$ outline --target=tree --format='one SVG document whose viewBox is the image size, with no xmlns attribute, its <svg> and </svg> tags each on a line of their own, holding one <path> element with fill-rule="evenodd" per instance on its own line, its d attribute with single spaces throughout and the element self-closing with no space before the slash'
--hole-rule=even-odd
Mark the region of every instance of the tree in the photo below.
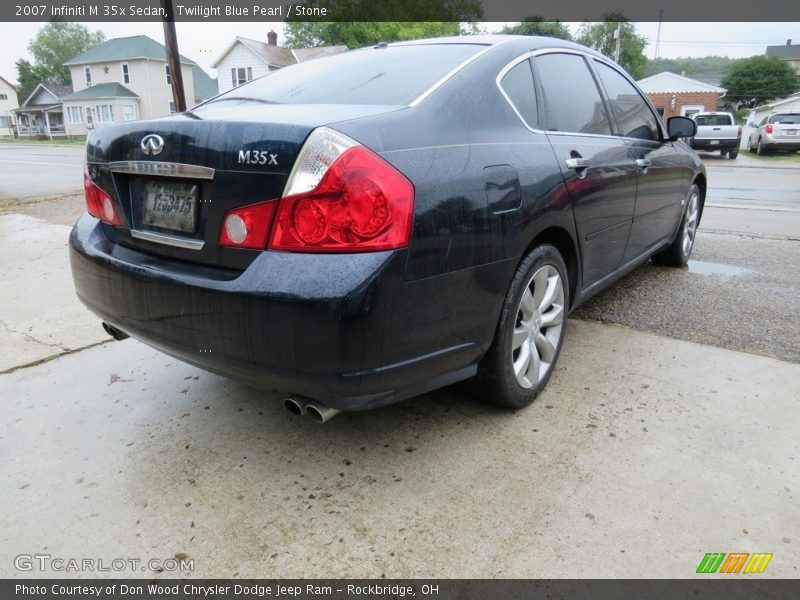
<svg viewBox="0 0 800 600">
<path fill-rule="evenodd" d="M 371 45 L 382 41 L 388 42 L 419 38 L 449 36 L 475 30 L 475 22 L 480 21 L 483 15 L 481 0 L 406 0 L 402 3 L 392 2 L 378 2 L 374 0 L 313 0 L 295 6 L 327 10 L 326 17 L 298 16 L 296 9 L 287 19 L 286 29 L 287 45 L 292 48 L 343 44 L 353 48 Z"/>
<path fill-rule="evenodd" d="M 572 36 L 569 28 L 560 21 L 546 21 L 541 17 L 536 16 L 528 18 L 517 24 L 503 27 L 500 33 L 507 34 L 538 36 L 552 37 L 567 40 L 572 40 Z"/>
<path fill-rule="evenodd" d="M 462 31 L 459 22 L 289 22 L 286 26 L 286 45 L 290 48 L 312 47 L 330 45 L 345 45 L 349 48 L 357 48 L 375 44 L 379 42 L 392 42 L 413 39 L 459 35 Z"/>
<path fill-rule="evenodd" d="M 28 44 L 28 49 L 35 59 L 33 64 L 24 59 L 19 59 L 16 63 L 20 86 L 19 97 L 25 99 L 39 82 L 63 85 L 71 84 L 70 73 L 64 63 L 105 41 L 105 34 L 101 31 L 91 33 L 86 26 L 76 23 L 53 21 L 43 26 Z"/>
<path fill-rule="evenodd" d="M 644 52 L 647 42 L 645 38 L 637 34 L 634 24 L 627 21 L 621 14 L 610 14 L 603 17 L 603 21 L 594 23 L 583 23 L 577 41 L 606 55 L 613 58 L 616 42 L 615 33 L 619 25 L 621 31 L 619 64 L 632 76 L 637 80 L 644 75 L 646 64 L 646 59 Z"/>
<path fill-rule="evenodd" d="M 790 65 L 776 57 L 758 56 L 753 57 L 739 61 L 733 65 L 721 84 L 727 91 L 725 98 L 731 102 L 740 104 L 751 108 L 759 104 L 787 96 L 800 89 L 800 80 Z"/>
</svg>

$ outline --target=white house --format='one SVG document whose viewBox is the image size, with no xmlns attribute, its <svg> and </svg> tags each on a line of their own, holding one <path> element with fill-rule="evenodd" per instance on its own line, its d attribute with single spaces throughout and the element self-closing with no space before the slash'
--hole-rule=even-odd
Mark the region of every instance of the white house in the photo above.
<svg viewBox="0 0 800 600">
<path fill-rule="evenodd" d="M 17 116 L 17 131 L 18 137 L 43 137 L 65 136 L 65 130 L 62 98 L 72 93 L 72 87 L 40 83 L 20 106 L 12 111 Z"/>
<path fill-rule="evenodd" d="M 13 137 L 13 125 L 14 117 L 12 111 L 19 106 L 16 87 L 4 78 L 0 76 L 0 137 Z"/>
<path fill-rule="evenodd" d="M 172 90 L 172 75 L 168 64 L 164 45 L 144 35 L 111 39 L 65 63 L 69 67 L 74 90 L 71 94 L 62 98 L 67 135 L 84 136 L 89 128 L 107 123 L 161 116 L 175 112 Z M 211 78 L 192 60 L 180 55 L 181 72 L 188 106 L 217 95 L 216 81 Z"/>
<path fill-rule="evenodd" d="M 217 70 L 220 93 L 224 92 L 283 67 L 328 55 L 346 51 L 347 47 L 343 45 L 300 49 L 289 49 L 277 45 L 277 34 L 270 30 L 267 43 L 260 41 L 238 36 L 230 43 L 211 66 Z"/>
</svg>

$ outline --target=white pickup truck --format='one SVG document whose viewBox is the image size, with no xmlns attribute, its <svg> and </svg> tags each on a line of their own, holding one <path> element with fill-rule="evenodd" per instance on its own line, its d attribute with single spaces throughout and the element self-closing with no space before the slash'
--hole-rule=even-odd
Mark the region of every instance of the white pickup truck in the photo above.
<svg viewBox="0 0 800 600">
<path fill-rule="evenodd" d="M 697 134 L 688 140 L 691 147 L 697 150 L 712 151 L 719 150 L 722 156 L 727 155 L 730 159 L 734 159 L 738 156 L 742 133 L 742 127 L 735 124 L 733 114 L 726 112 L 700 112 L 691 116 L 697 124 Z"/>
</svg>

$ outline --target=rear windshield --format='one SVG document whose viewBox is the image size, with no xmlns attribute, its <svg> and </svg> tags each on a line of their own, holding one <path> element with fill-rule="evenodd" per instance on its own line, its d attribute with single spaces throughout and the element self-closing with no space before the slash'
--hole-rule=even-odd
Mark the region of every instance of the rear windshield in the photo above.
<svg viewBox="0 0 800 600">
<path fill-rule="evenodd" d="M 800 124 L 800 114 L 777 114 L 770 117 L 770 123 L 775 124 L 786 124 L 795 125 Z"/>
<path fill-rule="evenodd" d="M 724 125 L 731 125 L 732 123 L 731 117 L 728 115 L 697 115 L 696 118 L 696 122 L 698 126 L 705 125 L 721 126 Z"/>
<path fill-rule="evenodd" d="M 430 44 L 426 45 L 392 46 L 352 51 L 317 59 L 283 68 L 234 89 L 214 99 L 213 103 L 235 99 L 249 99 L 278 104 L 352 104 L 375 105 L 408 105 L 450 71 L 486 47 L 478 44 Z"/>
</svg>

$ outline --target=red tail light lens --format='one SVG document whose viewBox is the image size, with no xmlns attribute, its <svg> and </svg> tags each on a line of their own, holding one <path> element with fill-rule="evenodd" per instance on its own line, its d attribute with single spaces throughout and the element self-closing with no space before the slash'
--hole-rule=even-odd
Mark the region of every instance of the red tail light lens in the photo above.
<svg viewBox="0 0 800 600">
<path fill-rule="evenodd" d="M 773 125 L 771 124 L 767 124 L 765 127 L 765 132 L 769 134 L 772 134 L 773 132 Z"/>
<path fill-rule="evenodd" d="M 742 127 L 738 127 L 737 138 L 741 138 L 742 136 Z"/>
<path fill-rule="evenodd" d="M 89 214 L 110 224 L 115 225 L 120 225 L 119 217 L 116 213 L 112 199 L 98 186 L 92 180 L 88 173 L 84 173 L 84 183 L 86 203 Z"/>
<path fill-rule="evenodd" d="M 225 216 L 219 239 L 219 246 L 265 249 L 268 233 L 277 201 L 269 201 L 239 208 L 229 211 Z"/>
<path fill-rule="evenodd" d="M 381 157 L 347 137 L 323 127 L 314 131 L 307 142 L 286 187 L 286 195 L 281 198 L 269 245 L 271 249 L 307 252 L 357 252 L 387 250 L 408 246 L 412 227 L 414 196 L 413 185 L 398 171 Z"/>
</svg>

